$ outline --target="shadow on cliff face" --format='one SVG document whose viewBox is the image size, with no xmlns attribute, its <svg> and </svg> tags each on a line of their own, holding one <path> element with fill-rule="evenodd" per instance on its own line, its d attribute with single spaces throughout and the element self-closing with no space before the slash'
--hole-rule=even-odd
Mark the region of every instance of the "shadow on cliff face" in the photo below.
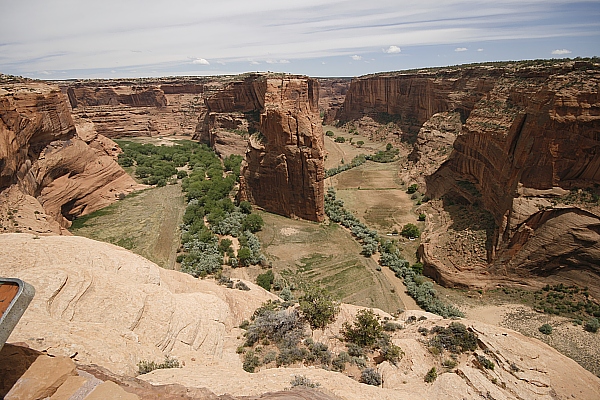
<svg viewBox="0 0 600 400">
<path fill-rule="evenodd" d="M 470 201 L 460 194 L 453 190 L 442 197 L 444 210 L 448 213 L 452 221 L 449 230 L 453 230 L 457 232 L 477 232 L 485 242 L 486 257 L 488 262 L 491 260 L 491 256 L 493 249 L 496 226 L 493 216 L 481 206 L 479 200 Z"/>
</svg>

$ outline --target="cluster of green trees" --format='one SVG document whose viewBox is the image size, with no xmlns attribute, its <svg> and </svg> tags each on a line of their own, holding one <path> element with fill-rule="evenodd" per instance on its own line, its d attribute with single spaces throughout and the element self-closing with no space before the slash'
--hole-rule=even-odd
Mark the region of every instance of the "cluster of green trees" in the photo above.
<svg viewBox="0 0 600 400">
<path fill-rule="evenodd" d="M 396 160 L 399 153 L 399 149 L 393 147 L 391 143 L 386 144 L 386 150 L 382 150 L 373 155 L 366 156 L 367 160 L 370 160 L 376 162 L 383 163 L 387 163 L 392 162 Z"/>
<path fill-rule="evenodd" d="M 135 166 L 135 173 L 144 183 L 162 185 L 176 177 L 182 179 L 182 189 L 186 194 L 188 205 L 183 217 L 181 242 L 184 252 L 177 257 L 182 270 L 197 277 L 215 273 L 221 270 L 225 255 L 232 266 L 245 266 L 261 262 L 264 258 L 260 250 L 260 243 L 254 233 L 262 229 L 263 223 L 261 216 L 252 213 L 252 208 L 249 202 L 241 202 L 237 207 L 229 197 L 239 178 L 242 156 L 232 155 L 222 160 L 206 145 L 186 141 L 172 146 L 158 146 L 121 141 L 120 145 L 124 151 L 119 157 L 119 162 L 123 167 Z M 235 255 L 229 239 L 219 239 L 218 235 L 230 235 L 238 238 L 241 247 Z M 186 166 L 190 173 L 176 169 Z"/>
<path fill-rule="evenodd" d="M 332 168 L 327 170 L 326 173 L 326 177 L 330 177 L 345 171 L 359 166 L 365 163 L 366 161 L 366 155 L 361 154 L 353 158 L 353 160 L 348 164 L 343 164 L 337 167 Z"/>
<path fill-rule="evenodd" d="M 135 175 L 145 184 L 163 186 L 176 179 L 182 179 L 188 175 L 186 171 L 176 169 L 194 161 L 195 156 L 206 151 L 207 147 L 191 141 L 183 141 L 172 146 L 156 146 L 152 144 L 144 144 L 120 140 L 117 142 L 123 151 L 118 158 L 119 164 L 124 167 L 130 167 L 135 166 Z"/>
<path fill-rule="evenodd" d="M 336 199 L 335 191 L 333 188 L 329 188 L 325 196 L 325 212 L 332 221 L 338 223 L 351 230 L 352 235 L 356 237 L 362 244 L 362 254 L 368 257 L 377 252 L 379 248 L 379 237 L 376 230 L 371 230 L 363 223 L 359 220 L 349 211 L 345 209 L 343 201 Z"/>
</svg>

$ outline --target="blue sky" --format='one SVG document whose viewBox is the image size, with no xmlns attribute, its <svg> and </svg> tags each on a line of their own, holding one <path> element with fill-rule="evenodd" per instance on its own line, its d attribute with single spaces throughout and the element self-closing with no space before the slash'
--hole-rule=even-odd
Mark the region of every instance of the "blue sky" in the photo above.
<svg viewBox="0 0 600 400">
<path fill-rule="evenodd" d="M 420 0 L 416 1 L 362 0 L 212 0 L 118 0 L 91 1 L 85 0 L 0 0 L 0 72 L 45 79 L 145 77 L 151 76 L 231 74 L 252 71 L 274 71 L 320 76 L 354 76 L 384 71 L 488 61 L 600 56 L 600 1 L 516 0 L 512 1 Z"/>
</svg>

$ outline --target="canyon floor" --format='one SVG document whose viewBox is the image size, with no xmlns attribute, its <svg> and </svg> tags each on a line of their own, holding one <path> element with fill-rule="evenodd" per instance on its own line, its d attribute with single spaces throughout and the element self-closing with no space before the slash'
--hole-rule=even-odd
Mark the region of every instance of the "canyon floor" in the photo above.
<svg viewBox="0 0 600 400">
<path fill-rule="evenodd" d="M 328 289 L 343 302 L 361 306 L 378 308 L 390 313 L 405 310 L 419 309 L 414 300 L 407 295 L 403 283 L 388 268 L 380 269 L 375 258 L 366 258 L 360 254 L 361 248 L 348 231 L 336 224 L 320 223 L 291 219 L 261 211 L 265 225 L 259 236 L 265 254 L 276 275 L 282 279 L 300 286 L 304 282 L 317 282 Z M 166 268 L 177 269 L 175 259 L 179 242 L 178 226 L 185 206 L 179 185 L 168 185 L 161 188 L 151 188 L 135 194 L 86 218 L 84 223 L 76 223 L 71 231 L 76 234 L 126 247 Z M 600 364 L 597 358 L 597 350 L 600 346 L 600 338 L 573 324 L 571 319 L 541 313 L 515 296 L 505 295 L 498 290 L 479 293 L 436 287 L 442 296 L 465 312 L 469 319 L 516 330 L 523 334 L 540 339 L 576 361 L 594 374 L 600 376 Z M 338 198 L 344 201 L 346 207 L 371 228 L 384 235 L 401 228 L 405 223 L 415 223 L 423 230 L 425 224 L 417 220 L 420 207 L 418 199 L 406 193 L 406 184 L 399 177 L 408 148 L 400 147 L 400 160 L 390 163 L 369 162 L 326 179 L 326 187 L 335 187 Z M 365 142 L 362 149 L 347 143 L 337 143 L 330 137 L 324 138 L 328 155 L 326 166 L 332 168 L 360 154 L 372 154 L 385 148 L 385 143 L 369 141 L 366 137 L 349 134 L 335 127 L 335 136 L 344 136 Z M 253 281 L 266 269 L 259 266 L 246 268 L 225 268 L 224 273 L 232 278 Z M 419 240 L 408 240 L 396 235 L 389 238 L 397 240 L 404 256 L 414 263 Z M 452 232 L 460 234 L 469 229 L 467 212 L 455 212 Z M 555 329 L 552 335 L 542 335 L 537 328 L 545 323 L 550 323 Z M 161 138 L 144 138 L 145 142 L 162 144 L 166 142 Z"/>
</svg>

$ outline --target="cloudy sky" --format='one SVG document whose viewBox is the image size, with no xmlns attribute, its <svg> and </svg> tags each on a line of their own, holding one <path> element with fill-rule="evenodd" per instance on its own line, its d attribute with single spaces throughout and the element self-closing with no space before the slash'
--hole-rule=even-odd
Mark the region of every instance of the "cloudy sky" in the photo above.
<svg viewBox="0 0 600 400">
<path fill-rule="evenodd" d="M 165 76 L 172 75 L 208 75 L 254 71 L 277 71 L 320 76 L 354 76 L 383 71 L 487 61 L 600 56 L 600 1 L 508 0 L 249 0 L 94 0 L 0 0 L 0 72 L 37 78 L 49 79 Z"/>
</svg>

